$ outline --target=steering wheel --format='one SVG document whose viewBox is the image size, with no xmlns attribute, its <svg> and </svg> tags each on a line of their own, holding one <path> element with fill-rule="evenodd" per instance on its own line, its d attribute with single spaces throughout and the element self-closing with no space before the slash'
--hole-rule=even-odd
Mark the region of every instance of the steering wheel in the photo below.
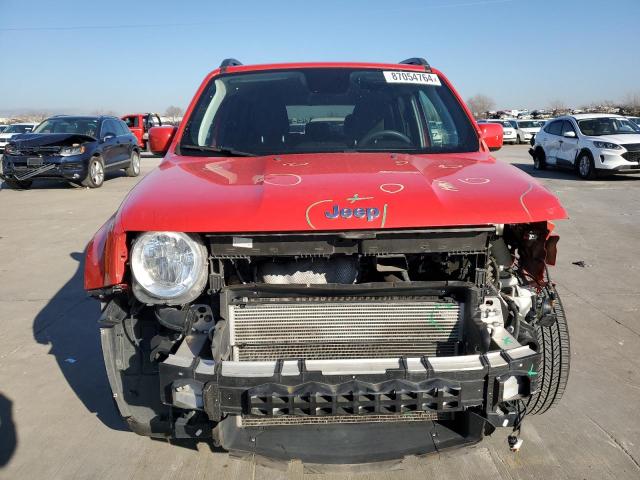
<svg viewBox="0 0 640 480">
<path fill-rule="evenodd" d="M 384 130 L 380 131 L 367 134 L 364 138 L 362 138 L 359 144 L 360 146 L 367 145 L 373 141 L 381 137 L 388 136 L 402 141 L 409 145 L 412 145 L 412 140 L 407 136 L 400 132 L 393 130 Z"/>
</svg>

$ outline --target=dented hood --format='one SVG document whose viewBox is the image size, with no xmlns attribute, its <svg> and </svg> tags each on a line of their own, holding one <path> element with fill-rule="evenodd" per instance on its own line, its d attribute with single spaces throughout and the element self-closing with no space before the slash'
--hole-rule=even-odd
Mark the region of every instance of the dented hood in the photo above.
<svg viewBox="0 0 640 480">
<path fill-rule="evenodd" d="M 217 157 L 180 157 L 170 154 L 161 165 L 136 186 L 122 204 L 117 217 L 120 229 L 127 231 L 169 230 L 191 232 L 262 232 L 326 230 L 391 229 L 532 222 L 566 218 L 566 213 L 555 196 L 534 179 L 517 168 L 494 159 L 484 152 L 465 154 L 414 155 L 379 153 L 343 153 L 221 158 Z"/>
<path fill-rule="evenodd" d="M 70 145 L 74 143 L 96 142 L 96 138 L 87 135 L 70 133 L 26 133 L 12 138 L 12 142 L 19 148 L 24 147 L 55 146 L 59 145 L 64 146 Z"/>
</svg>

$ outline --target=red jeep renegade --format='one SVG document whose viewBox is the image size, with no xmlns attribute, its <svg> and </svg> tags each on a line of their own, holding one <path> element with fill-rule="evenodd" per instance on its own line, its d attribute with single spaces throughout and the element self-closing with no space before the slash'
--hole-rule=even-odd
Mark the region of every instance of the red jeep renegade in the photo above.
<svg viewBox="0 0 640 480">
<path fill-rule="evenodd" d="M 555 262 L 557 238 L 549 221 L 567 217 L 556 197 L 521 170 L 493 159 L 489 150 L 502 146 L 501 125 L 478 125 L 445 76 L 418 57 L 396 64 L 352 63 L 312 63 L 245 66 L 230 58 L 204 80 L 179 127 L 156 127 L 150 131 L 151 150 L 165 155 L 161 165 L 136 186 L 87 247 L 84 288 L 104 303 L 100 326 L 106 368 L 116 404 L 133 432 L 156 437 L 209 439 L 229 450 L 314 463 L 357 463 L 387 460 L 477 442 L 500 426 L 517 432 L 526 414 L 542 414 L 562 397 L 569 371 L 569 337 L 562 305 L 546 271 Z M 509 435 L 514 450 L 520 443 L 516 435 Z"/>
</svg>

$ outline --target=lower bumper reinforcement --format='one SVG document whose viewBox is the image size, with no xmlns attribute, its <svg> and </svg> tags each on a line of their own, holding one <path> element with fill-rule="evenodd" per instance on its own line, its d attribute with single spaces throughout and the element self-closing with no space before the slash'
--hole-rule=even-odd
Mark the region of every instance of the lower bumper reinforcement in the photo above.
<svg viewBox="0 0 640 480">
<path fill-rule="evenodd" d="M 519 389 L 516 393 L 526 396 L 531 394 L 531 380 L 537 373 L 541 355 L 524 345 L 516 348 L 477 355 L 450 357 L 424 357 L 380 359 L 239 362 L 227 361 L 217 363 L 197 357 L 190 362 L 179 356 L 170 356 L 160 364 L 161 393 L 163 402 L 170 405 L 204 410 L 212 421 L 219 421 L 228 415 L 240 415 L 254 419 L 292 416 L 303 417 L 334 417 L 344 415 L 401 415 L 419 412 L 435 413 L 463 411 L 476 406 L 489 415 L 493 414 L 498 404 L 504 400 L 505 383 L 508 379 L 511 391 L 515 378 Z"/>
</svg>

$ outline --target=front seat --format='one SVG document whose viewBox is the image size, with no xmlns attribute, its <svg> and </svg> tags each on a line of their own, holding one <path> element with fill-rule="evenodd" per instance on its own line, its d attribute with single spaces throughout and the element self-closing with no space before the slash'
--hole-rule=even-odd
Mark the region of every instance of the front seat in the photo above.
<svg viewBox="0 0 640 480">
<path fill-rule="evenodd" d="M 348 142 L 353 145 L 357 145 L 366 135 L 387 129 L 392 129 L 392 118 L 388 101 L 383 95 L 377 94 L 370 94 L 359 97 L 352 113 L 345 118 L 344 129 Z"/>
<path fill-rule="evenodd" d="M 289 129 L 289 120 L 285 105 L 277 99 L 263 99 L 252 104 L 252 112 L 251 131 L 247 132 L 249 135 L 249 143 L 261 149 L 273 150 L 277 151 L 286 142 Z"/>
</svg>

